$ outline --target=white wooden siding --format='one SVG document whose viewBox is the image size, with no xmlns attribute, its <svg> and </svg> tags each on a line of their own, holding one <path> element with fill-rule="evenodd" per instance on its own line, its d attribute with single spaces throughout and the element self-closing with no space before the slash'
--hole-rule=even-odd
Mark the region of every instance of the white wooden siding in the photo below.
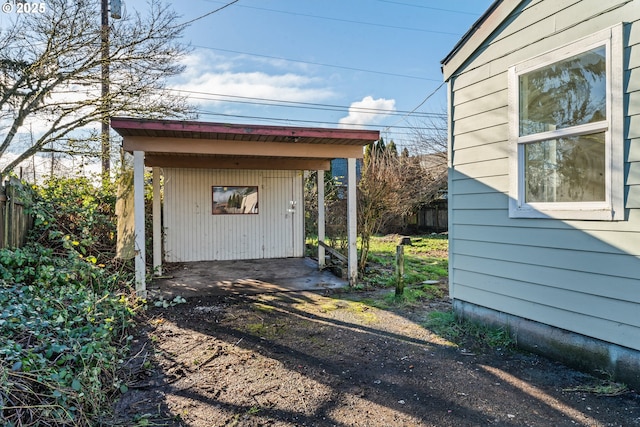
<svg viewBox="0 0 640 427">
<path fill-rule="evenodd" d="M 625 346 L 640 350 L 640 209 L 640 9 L 635 2 L 591 0 L 539 0 L 524 3 L 450 79 L 450 97 L 452 144 L 449 196 L 450 212 L 450 290 L 451 297 Z M 625 21 L 625 103 L 627 107 L 625 124 L 625 221 L 563 221 L 544 219 L 509 219 L 508 214 L 509 163 L 508 159 L 507 70 L 510 66 L 619 23 Z"/>
<path fill-rule="evenodd" d="M 299 175 L 276 175 L 263 177 L 264 206 L 265 212 L 262 224 L 264 232 L 264 252 L 270 254 L 268 258 L 278 258 L 302 256 L 303 244 L 302 231 L 304 214 L 303 210 L 304 202 L 301 192 L 301 185 L 302 181 Z"/>
<path fill-rule="evenodd" d="M 170 262 L 297 257 L 303 256 L 304 246 L 302 176 L 298 171 L 211 170 L 205 169 L 184 169 L 164 168 L 164 205 L 165 261 Z M 212 186 L 258 186 L 258 214 L 228 215 L 212 215 Z M 296 212 L 288 212 L 291 200 L 298 201 Z"/>
</svg>

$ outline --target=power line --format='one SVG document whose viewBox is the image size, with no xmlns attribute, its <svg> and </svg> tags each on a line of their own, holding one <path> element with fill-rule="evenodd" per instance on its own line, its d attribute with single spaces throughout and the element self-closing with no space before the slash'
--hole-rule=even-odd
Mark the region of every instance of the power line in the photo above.
<svg viewBox="0 0 640 427">
<path fill-rule="evenodd" d="M 333 104 L 315 103 L 299 101 L 291 101 L 278 99 L 216 93 L 173 88 L 163 88 L 162 91 L 176 93 L 176 95 L 168 94 L 168 96 L 175 96 L 182 94 L 197 95 L 195 96 L 188 96 L 189 99 L 227 103 L 236 103 L 260 106 L 268 106 L 282 108 L 293 108 L 323 111 L 352 112 L 371 114 L 381 114 L 393 116 L 404 115 L 411 115 L 423 118 L 439 118 L 446 117 L 446 114 L 438 113 L 420 112 L 416 113 L 415 109 L 411 111 L 405 110 L 395 110 L 376 108 L 348 106 Z M 56 95 L 72 94 L 76 94 L 78 91 L 68 90 L 56 91 Z"/>
<path fill-rule="evenodd" d="M 301 123 L 329 125 L 334 126 L 362 127 L 375 128 L 380 128 L 380 125 L 343 123 L 326 121 L 308 120 L 258 116 L 254 116 L 234 114 L 228 114 L 203 110 L 196 110 L 197 113 L 210 116 L 217 116 L 240 119 L 247 119 L 277 122 Z M 420 127 L 414 126 L 395 126 L 395 129 L 431 130 L 439 130 L 440 128 L 433 126 Z M 387 127 L 384 131 L 388 129 Z"/>
<path fill-rule="evenodd" d="M 183 92 L 233 98 L 239 98 L 239 100 L 218 100 L 222 102 L 235 102 L 287 108 L 307 109 L 364 113 L 368 114 L 403 115 L 397 123 L 410 115 L 420 118 L 445 118 L 446 114 L 436 113 L 416 113 L 417 108 L 423 105 L 442 85 L 440 86 L 411 111 L 403 111 L 358 107 L 348 107 L 326 104 L 310 103 L 259 98 L 231 95 L 205 93 L 194 91 L 182 91 L 178 89 L 167 89 L 168 91 Z M 340 123 L 342 122 L 298 119 L 225 113 L 200 109 L 196 109 L 197 113 L 202 115 L 247 120 L 252 120 L 276 123 L 300 123 L 316 125 L 335 126 L 378 129 L 381 125 L 370 124 Z M 403 129 L 431 131 L 438 131 L 443 130 L 436 125 L 432 126 L 398 126 L 394 124 L 386 127 L 382 132 L 388 132 L 393 128 L 393 135 L 397 137 L 415 137 L 415 133 L 398 132 L 399 129 Z M 202 98 L 207 101 L 212 98 Z M 282 104 L 274 104 L 273 102 Z"/>
<path fill-rule="evenodd" d="M 466 14 L 469 15 L 478 16 L 479 14 L 477 13 L 448 9 L 432 7 L 428 6 L 411 4 L 395 1 L 387 0 L 376 0 L 376 1 L 384 3 L 396 4 L 406 6 L 425 9 L 445 12 L 452 13 Z"/>
<path fill-rule="evenodd" d="M 305 64 L 342 69 L 353 71 L 365 72 L 369 73 L 414 79 L 428 81 L 441 81 L 441 79 L 433 79 L 409 75 L 363 69 L 359 68 L 336 65 L 315 62 L 292 59 L 261 54 L 244 52 L 240 51 L 196 45 L 190 45 L 193 47 L 211 50 L 257 57 L 263 58 L 280 60 Z"/>
<path fill-rule="evenodd" d="M 428 95 L 427 96 L 423 101 L 411 111 L 393 124 L 386 127 L 385 130 L 387 130 L 392 127 L 397 127 L 396 124 L 403 120 L 404 120 L 410 115 L 411 115 L 436 93 L 442 88 L 445 83 L 446 82 L 442 82 L 437 88 Z"/>
<path fill-rule="evenodd" d="M 239 5 L 238 7 L 263 11 L 307 17 L 318 19 L 362 25 L 371 26 L 378 28 L 388 28 L 398 30 L 412 31 L 436 34 L 450 35 L 459 37 L 463 34 L 441 31 L 429 30 L 422 28 L 417 28 L 396 26 L 378 23 L 360 21 L 329 17 L 310 14 L 306 14 L 295 12 L 265 8 L 243 5 Z M 217 2 L 211 1 L 213 3 Z"/>
<path fill-rule="evenodd" d="M 201 19 L 218 12 L 238 2 L 240 0 L 234 0 L 229 3 L 228 3 L 221 7 L 190 20 L 180 24 L 181 26 L 185 27 L 190 24 Z"/>
<path fill-rule="evenodd" d="M 228 98 L 235 98 L 230 100 L 224 99 L 215 99 L 203 97 L 189 97 L 196 99 L 235 103 L 242 103 L 254 105 L 261 105 L 290 108 L 312 109 L 317 110 L 330 111 L 359 112 L 373 114 L 402 115 L 402 114 L 415 113 L 415 111 L 392 110 L 375 108 L 346 106 L 331 104 L 314 103 L 297 101 L 292 101 L 264 98 L 203 92 L 179 89 L 168 88 L 164 90 L 174 92 Z M 439 113 L 425 113 L 417 113 L 422 117 L 442 117 L 446 115 Z"/>
</svg>

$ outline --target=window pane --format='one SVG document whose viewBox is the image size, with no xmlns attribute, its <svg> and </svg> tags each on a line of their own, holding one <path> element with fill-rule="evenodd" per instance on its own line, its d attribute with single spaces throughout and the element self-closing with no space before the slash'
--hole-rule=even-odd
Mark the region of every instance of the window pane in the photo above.
<svg viewBox="0 0 640 427">
<path fill-rule="evenodd" d="M 606 50 L 603 46 L 522 75 L 519 78 L 520 105 L 519 132 L 520 136 L 559 129 L 577 125 L 602 121 L 606 119 Z"/>
<path fill-rule="evenodd" d="M 605 201 L 605 133 L 593 134 L 524 144 L 525 170 L 525 199 L 526 203 L 537 202 L 580 202 Z"/>
</svg>

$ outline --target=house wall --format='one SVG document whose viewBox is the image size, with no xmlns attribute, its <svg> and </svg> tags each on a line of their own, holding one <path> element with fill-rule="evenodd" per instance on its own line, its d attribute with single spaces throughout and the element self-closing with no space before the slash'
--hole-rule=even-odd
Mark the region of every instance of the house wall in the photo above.
<svg viewBox="0 0 640 427">
<path fill-rule="evenodd" d="M 302 257 L 304 253 L 304 213 L 303 180 L 301 171 L 227 170 L 164 168 L 164 195 L 163 224 L 165 237 L 164 244 L 164 258 L 166 262 Z M 212 186 L 258 186 L 258 214 L 234 214 L 212 215 Z M 296 202 L 295 211 L 291 212 L 291 200 Z"/>
<path fill-rule="evenodd" d="M 640 208 L 640 9 L 637 2 L 590 0 L 523 1 L 480 48 L 449 80 L 450 93 L 451 133 L 449 188 L 450 294 L 463 307 L 468 303 L 562 329 L 635 350 L 640 350 Z M 617 222 L 509 218 L 509 165 L 507 71 L 510 66 L 614 25 L 624 22 L 624 64 L 625 140 L 613 143 L 624 144 L 625 220 Z"/>
</svg>

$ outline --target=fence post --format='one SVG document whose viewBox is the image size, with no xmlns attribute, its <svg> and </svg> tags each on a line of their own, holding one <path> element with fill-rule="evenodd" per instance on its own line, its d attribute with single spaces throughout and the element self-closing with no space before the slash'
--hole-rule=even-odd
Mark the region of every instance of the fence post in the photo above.
<svg viewBox="0 0 640 427">
<path fill-rule="evenodd" d="M 395 295 L 399 296 L 403 295 L 404 291 L 404 245 L 401 244 L 396 246 L 396 284 Z"/>
<path fill-rule="evenodd" d="M 0 182 L 0 231 L 1 229 L 0 238 L 0 248 L 3 248 L 7 246 L 8 226 L 8 203 L 6 191 L 6 188 L 3 182 Z"/>
<path fill-rule="evenodd" d="M 11 190 L 12 188 L 10 181 L 5 181 L 4 185 L 5 201 L 5 218 L 3 242 L 3 247 L 9 248 L 11 244 L 11 240 L 10 238 L 12 234 L 13 224 L 13 195 Z"/>
</svg>

